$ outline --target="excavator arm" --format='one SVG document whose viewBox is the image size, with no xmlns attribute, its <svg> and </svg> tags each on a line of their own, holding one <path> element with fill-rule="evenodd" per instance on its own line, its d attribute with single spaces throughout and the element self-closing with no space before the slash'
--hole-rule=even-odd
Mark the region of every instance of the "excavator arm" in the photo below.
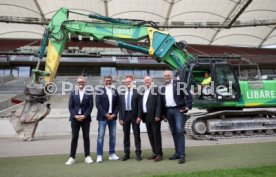
<svg viewBox="0 0 276 177">
<path fill-rule="evenodd" d="M 75 35 L 73 34 L 92 37 L 94 40 L 101 41 L 123 48 L 146 54 L 154 58 L 159 62 L 163 62 L 173 69 L 180 69 L 185 63 L 188 60 L 192 57 L 186 50 L 178 45 L 173 37 L 166 32 L 157 29 L 153 27 L 142 25 L 137 22 L 129 20 L 120 20 L 93 14 L 88 15 L 88 17 L 103 21 L 97 23 L 72 20 L 68 20 L 70 12 L 67 8 L 62 8 L 56 12 L 46 30 L 43 41 L 48 41 L 48 50 L 45 71 L 45 82 L 48 83 L 53 81 L 56 74 L 61 56 L 65 45 L 68 40 L 68 34 Z M 144 47 L 133 44 L 144 40 L 148 40 L 148 47 Z M 45 46 L 41 46 L 40 54 L 40 58 L 43 58 Z M 40 70 L 38 73 L 42 73 Z"/>
<path fill-rule="evenodd" d="M 100 22 L 90 22 L 84 21 L 68 20 L 70 13 L 74 13 L 65 8 L 61 8 L 56 12 L 44 33 L 38 56 L 39 60 L 36 69 L 32 69 L 32 81 L 26 85 L 25 92 L 26 100 L 18 110 L 12 114 L 11 122 L 15 130 L 22 140 L 32 140 L 39 121 L 48 115 L 50 111 L 50 107 L 47 103 L 50 97 L 45 88 L 49 86 L 54 81 L 65 45 L 69 38 L 68 35 L 79 35 L 93 37 L 94 40 L 101 41 L 116 46 L 149 55 L 159 62 L 166 63 L 171 69 L 178 70 L 185 67 L 185 63 L 186 63 L 193 58 L 185 49 L 185 43 L 177 43 L 173 37 L 166 32 L 159 30 L 153 26 L 145 25 L 145 22 L 129 20 L 115 19 L 95 14 L 86 15 L 87 17 L 98 20 Z M 48 45 L 47 56 L 45 70 L 39 70 L 40 66 L 40 60 L 43 59 L 47 43 Z M 139 42 L 143 42 L 146 41 L 147 46 L 138 46 Z M 45 80 L 40 80 L 42 76 Z"/>
</svg>

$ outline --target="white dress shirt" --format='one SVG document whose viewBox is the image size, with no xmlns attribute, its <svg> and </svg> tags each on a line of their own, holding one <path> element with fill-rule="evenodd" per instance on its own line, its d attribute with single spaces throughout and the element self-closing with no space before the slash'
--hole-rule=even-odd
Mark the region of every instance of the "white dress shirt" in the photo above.
<svg viewBox="0 0 276 177">
<path fill-rule="evenodd" d="M 108 95 L 109 104 L 109 108 L 108 113 L 112 113 L 112 88 L 106 87 L 105 86 L 107 97 Z"/>
<path fill-rule="evenodd" d="M 175 107 L 176 105 L 174 98 L 173 89 L 173 79 L 168 85 L 167 83 L 165 87 L 166 87 L 165 93 L 166 107 Z"/>
<path fill-rule="evenodd" d="M 147 113 L 147 109 L 146 105 L 150 91 L 150 88 L 147 88 L 144 93 L 143 98 L 143 113 Z"/>
<path fill-rule="evenodd" d="M 129 89 L 131 90 L 126 90 L 125 95 L 125 106 L 126 110 L 125 108 L 126 111 L 131 111 L 132 110 L 131 105 L 132 98 L 133 92 L 133 88 Z M 128 110 L 127 103 L 127 96 L 129 91 L 130 93 L 130 104 L 129 102 L 130 107 Z"/>
<path fill-rule="evenodd" d="M 86 91 L 82 90 L 79 90 L 78 94 L 79 93 L 80 102 L 81 104 L 83 99 L 84 93 Z M 82 114 L 81 111 L 81 109 L 79 109 L 78 114 Z"/>
</svg>

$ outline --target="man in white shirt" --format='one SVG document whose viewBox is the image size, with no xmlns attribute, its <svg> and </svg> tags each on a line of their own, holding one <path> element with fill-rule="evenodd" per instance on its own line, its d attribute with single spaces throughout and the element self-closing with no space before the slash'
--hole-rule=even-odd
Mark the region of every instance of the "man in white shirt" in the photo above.
<svg viewBox="0 0 276 177">
<path fill-rule="evenodd" d="M 119 96 L 116 89 L 112 88 L 112 77 L 110 76 L 105 76 L 104 79 L 104 87 L 98 90 L 97 89 L 96 100 L 96 106 L 98 110 L 97 116 L 98 124 L 98 128 L 97 149 L 97 163 L 101 163 L 103 160 L 103 148 L 106 126 L 108 126 L 109 130 L 109 160 L 119 160 L 119 157 L 115 154 L 116 136 L 116 123 L 118 111 L 119 97 Z"/>
<path fill-rule="evenodd" d="M 84 148 L 85 162 L 89 164 L 93 162 L 92 158 L 90 156 L 90 141 L 89 134 L 90 130 L 91 114 L 93 107 L 93 97 L 92 93 L 85 90 L 86 79 L 82 76 L 80 76 L 77 80 L 78 89 L 71 92 L 71 94 L 69 100 L 69 108 L 71 125 L 72 133 L 71 148 L 70 153 L 70 157 L 66 163 L 64 164 L 69 165 L 71 165 L 75 163 L 75 159 L 78 142 L 79 132 L 80 128 L 82 128 L 84 144 Z"/>
<path fill-rule="evenodd" d="M 161 131 L 161 97 L 159 93 L 158 92 L 158 87 L 153 87 L 152 84 L 152 79 L 150 76 L 146 76 L 145 78 L 144 76 L 144 82 L 145 90 L 141 92 L 142 101 L 140 101 L 140 108 L 142 108 L 140 112 L 140 116 L 142 120 L 146 123 L 147 132 L 152 149 L 152 156 L 148 157 L 148 160 L 152 160 L 155 162 L 161 161 L 163 159 Z"/>
<path fill-rule="evenodd" d="M 192 98 L 190 93 L 189 95 L 189 90 L 186 90 L 186 95 L 182 88 L 179 87 L 185 84 L 177 80 L 173 80 L 173 76 L 171 71 L 164 71 L 164 77 L 165 85 L 163 88 L 162 86 L 163 108 L 164 106 L 163 113 L 165 117 L 166 117 L 169 123 L 170 129 L 171 130 L 174 142 L 175 150 L 175 154 L 173 155 L 168 159 L 173 160 L 179 159 L 177 163 L 181 164 L 185 163 L 185 139 L 184 132 L 185 114 L 192 106 Z"/>
</svg>

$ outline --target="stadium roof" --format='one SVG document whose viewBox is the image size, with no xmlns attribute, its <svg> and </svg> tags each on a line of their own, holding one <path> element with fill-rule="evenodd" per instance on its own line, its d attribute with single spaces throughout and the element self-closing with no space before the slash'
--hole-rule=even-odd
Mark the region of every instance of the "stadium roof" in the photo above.
<svg viewBox="0 0 276 177">
<path fill-rule="evenodd" d="M 191 44 L 216 45 L 223 45 L 253 47 L 270 47 L 276 45 L 276 0 L 46 0 L 0 0 L 0 38 L 10 39 L 40 39 L 47 23 L 54 13 L 61 7 L 66 7 L 72 10 L 87 14 L 92 13 L 96 13 L 114 18 L 119 18 L 138 19 L 157 22 L 159 26 L 170 32 L 171 35 L 175 37 L 177 41 L 183 40 Z M 72 15 L 69 19 L 88 20 L 81 16 Z"/>
</svg>

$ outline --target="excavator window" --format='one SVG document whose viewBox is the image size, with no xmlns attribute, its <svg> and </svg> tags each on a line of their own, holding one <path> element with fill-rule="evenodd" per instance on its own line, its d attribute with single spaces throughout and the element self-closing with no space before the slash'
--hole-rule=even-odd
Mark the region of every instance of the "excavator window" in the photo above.
<svg viewBox="0 0 276 177">
<path fill-rule="evenodd" d="M 217 98 L 220 100 L 228 100 L 237 99 L 237 92 L 239 92 L 237 85 L 239 84 L 237 78 L 234 73 L 234 72 L 230 67 L 229 65 L 216 65 L 215 68 L 215 81 Z"/>
</svg>

